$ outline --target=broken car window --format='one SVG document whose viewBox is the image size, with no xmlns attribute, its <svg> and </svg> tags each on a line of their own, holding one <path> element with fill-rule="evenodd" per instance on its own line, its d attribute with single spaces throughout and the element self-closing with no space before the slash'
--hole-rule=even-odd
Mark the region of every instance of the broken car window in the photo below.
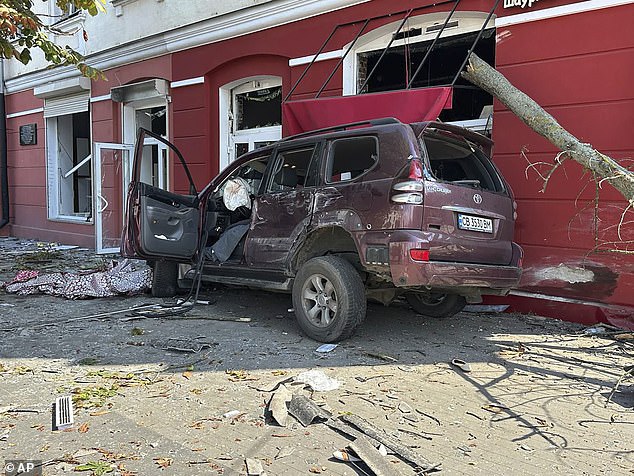
<svg viewBox="0 0 634 476">
<path fill-rule="evenodd" d="M 378 159 L 378 143 L 375 137 L 357 137 L 351 138 L 338 139 L 332 142 L 327 172 L 326 176 L 328 182 L 340 182 L 355 179 L 369 170 L 374 166 Z"/>
<path fill-rule="evenodd" d="M 269 192 L 273 193 L 285 191 L 310 185 L 314 185 L 312 177 L 308 179 L 308 173 L 311 162 L 317 148 L 315 144 L 304 148 L 284 151 L 278 153 L 276 166 Z"/>
<path fill-rule="evenodd" d="M 491 165 L 490 160 L 480 149 L 461 138 L 457 138 L 447 134 L 430 131 L 426 131 L 421 140 L 421 146 L 426 149 L 433 175 L 438 180 L 491 191 L 500 192 L 505 191 L 501 180 Z"/>
</svg>

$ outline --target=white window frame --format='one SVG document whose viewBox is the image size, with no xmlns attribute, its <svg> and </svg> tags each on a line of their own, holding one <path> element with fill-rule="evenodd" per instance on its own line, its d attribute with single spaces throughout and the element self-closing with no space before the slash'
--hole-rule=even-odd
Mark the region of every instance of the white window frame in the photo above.
<svg viewBox="0 0 634 476">
<path fill-rule="evenodd" d="M 363 35 L 358 39 L 353 48 L 345 58 L 343 64 L 343 95 L 358 95 L 358 55 L 365 52 L 384 49 L 402 21 L 402 19 L 377 28 Z M 417 28 L 422 29 L 422 35 L 411 38 L 405 38 L 394 41 L 390 47 L 401 46 L 405 44 L 415 44 L 428 41 L 433 41 L 437 34 L 437 30 L 426 32 L 427 27 L 443 24 L 449 12 L 438 12 L 410 17 L 400 31 L 406 31 Z M 445 38 L 456 35 L 480 30 L 486 18 L 489 13 L 459 11 L 454 13 L 450 21 L 459 21 L 457 26 L 445 29 L 440 38 Z M 495 15 L 493 15 L 487 24 L 487 28 L 495 28 Z M 347 50 L 349 44 L 342 49 Z"/>
<path fill-rule="evenodd" d="M 75 113 L 45 117 L 46 138 L 47 176 L 47 218 L 52 221 L 67 222 L 93 225 L 94 205 L 92 202 L 92 186 L 91 189 L 91 208 L 92 212 L 87 216 L 62 214 L 60 207 L 62 178 L 67 179 L 80 168 L 80 164 L 67 170 L 61 170 L 58 152 L 59 145 L 58 126 L 58 118 L 74 114 Z M 90 141 L 88 145 L 88 153 L 87 157 L 81 158 L 78 163 L 92 162 L 92 117 L 89 109 L 89 119 Z M 94 171 L 91 163 L 91 182 L 94 182 Z"/>
<path fill-rule="evenodd" d="M 281 139 L 282 131 L 282 126 L 273 126 L 237 131 L 233 131 L 233 120 L 230 114 L 235 94 L 270 87 L 277 87 L 282 85 L 282 78 L 277 76 L 263 75 L 242 78 L 227 84 L 219 88 L 219 137 L 220 151 L 219 170 L 221 171 L 229 165 L 235 158 L 235 142 L 248 142 L 250 151 L 255 142 L 274 141 Z M 237 141 L 234 139 L 242 139 Z"/>
</svg>

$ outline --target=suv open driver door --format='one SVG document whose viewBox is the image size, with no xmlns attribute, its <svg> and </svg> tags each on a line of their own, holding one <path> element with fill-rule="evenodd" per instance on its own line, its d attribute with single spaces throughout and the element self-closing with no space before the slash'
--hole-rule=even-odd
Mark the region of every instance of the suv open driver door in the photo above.
<svg viewBox="0 0 634 476">
<path fill-rule="evenodd" d="M 140 127 L 135 147 L 131 180 L 127 197 L 125 226 L 123 231 L 121 251 L 123 256 L 152 260 L 156 259 L 160 260 L 172 258 L 176 261 L 190 261 L 198 248 L 201 221 L 200 202 L 190 173 L 182 155 L 173 145 L 162 137 Z M 156 148 L 144 148 L 145 139 L 150 137 L 168 146 L 168 156 L 179 158 L 189 182 L 190 195 L 183 195 L 170 192 L 159 187 L 158 170 L 160 162 L 156 156 Z"/>
</svg>

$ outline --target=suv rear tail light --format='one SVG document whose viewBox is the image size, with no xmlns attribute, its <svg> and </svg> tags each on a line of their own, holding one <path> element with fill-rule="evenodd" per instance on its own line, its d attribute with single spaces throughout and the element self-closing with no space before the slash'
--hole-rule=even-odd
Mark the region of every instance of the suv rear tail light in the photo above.
<svg viewBox="0 0 634 476">
<path fill-rule="evenodd" d="M 411 204 L 423 204 L 423 197 L 422 193 L 413 192 L 411 193 L 404 193 L 396 194 L 391 197 L 391 200 L 396 203 Z"/>
<path fill-rule="evenodd" d="M 409 174 L 409 178 L 415 180 L 423 180 L 423 168 L 421 160 L 418 158 L 412 157 L 410 160 Z"/>
<path fill-rule="evenodd" d="M 424 185 L 422 181 L 423 179 L 423 167 L 420 159 L 412 156 L 410 156 L 409 161 L 408 180 L 396 183 L 392 186 L 392 190 L 396 192 L 407 192 L 393 194 L 391 197 L 392 202 L 398 203 L 419 205 L 423 203 L 423 195 Z"/>
<path fill-rule="evenodd" d="M 392 189 L 396 191 L 413 192 L 422 192 L 424 189 L 423 183 L 415 180 L 411 180 L 404 182 L 400 182 L 393 185 Z"/>
<path fill-rule="evenodd" d="M 429 261 L 429 250 L 421 249 L 410 249 L 410 256 L 412 260 L 417 261 L 425 261 L 425 262 Z"/>
</svg>

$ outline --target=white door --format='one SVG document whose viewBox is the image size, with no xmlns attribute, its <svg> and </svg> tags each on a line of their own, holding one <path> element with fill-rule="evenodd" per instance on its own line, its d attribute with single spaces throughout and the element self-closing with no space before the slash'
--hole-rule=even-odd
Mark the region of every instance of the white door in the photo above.
<svg viewBox="0 0 634 476">
<path fill-rule="evenodd" d="M 133 145 L 106 143 L 94 143 L 95 149 L 93 163 L 94 168 L 95 186 L 94 194 L 96 249 L 97 253 L 115 253 L 119 251 L 124 217 L 127 189 L 130 182 Z"/>
<path fill-rule="evenodd" d="M 120 241 L 125 215 L 126 199 L 132 172 L 132 157 L 135 146 L 128 144 L 102 143 L 95 143 L 95 221 L 96 249 L 97 253 L 117 253 L 120 248 Z M 168 150 L 166 145 L 151 138 L 147 138 L 144 142 L 143 153 L 151 160 L 144 160 L 147 164 L 147 170 L 141 170 L 141 176 L 142 180 L 157 187 L 167 190 L 169 182 L 169 171 Z"/>
</svg>

